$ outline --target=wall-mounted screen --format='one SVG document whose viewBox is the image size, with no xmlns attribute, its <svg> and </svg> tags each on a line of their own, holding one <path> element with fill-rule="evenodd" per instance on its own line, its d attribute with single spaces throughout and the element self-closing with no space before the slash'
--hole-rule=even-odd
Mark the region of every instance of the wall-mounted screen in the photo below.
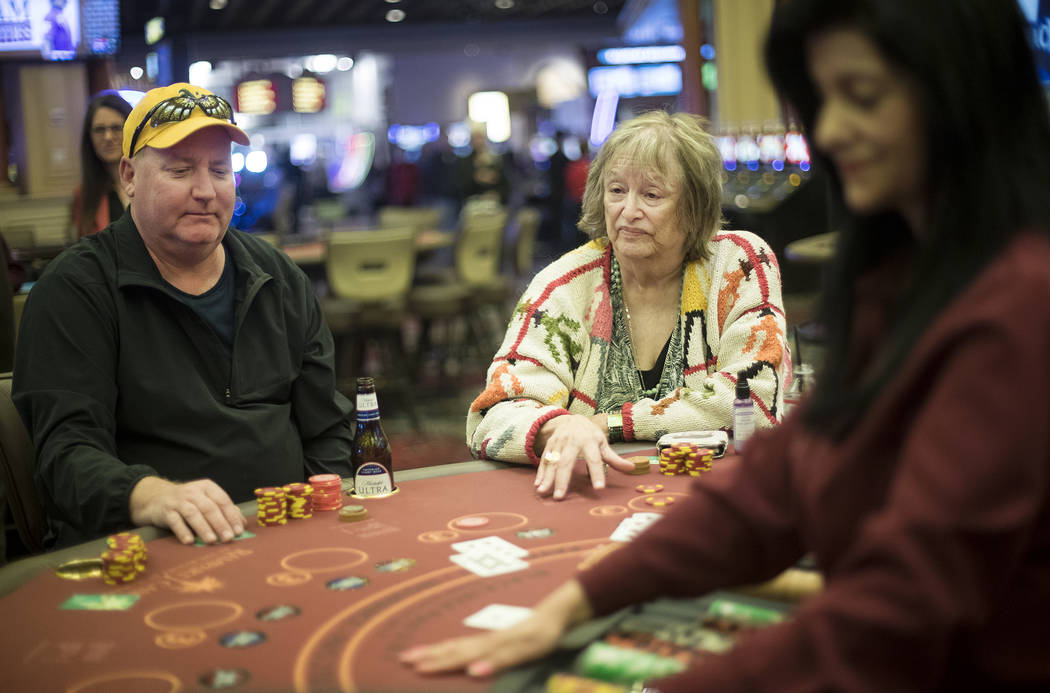
<svg viewBox="0 0 1050 693">
<path fill-rule="evenodd" d="M 1036 63 L 1040 78 L 1044 85 L 1050 85 L 1050 0 L 1018 0 L 1021 10 L 1030 26 L 1032 47 L 1036 57 Z"/>
<path fill-rule="evenodd" d="M 47 60 L 70 60 L 84 56 L 116 53 L 119 47 L 119 0 L 2 0 L 0 4 L 0 57 L 35 58 Z"/>
</svg>

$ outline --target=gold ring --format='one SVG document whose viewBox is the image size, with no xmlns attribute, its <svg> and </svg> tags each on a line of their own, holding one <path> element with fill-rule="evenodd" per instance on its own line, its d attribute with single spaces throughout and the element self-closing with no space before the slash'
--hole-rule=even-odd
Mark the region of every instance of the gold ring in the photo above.
<svg viewBox="0 0 1050 693">
<path fill-rule="evenodd" d="M 548 461 L 552 463 L 557 463 L 561 457 L 560 452 L 555 451 L 551 452 L 549 451 L 544 453 L 543 460 Z"/>
</svg>

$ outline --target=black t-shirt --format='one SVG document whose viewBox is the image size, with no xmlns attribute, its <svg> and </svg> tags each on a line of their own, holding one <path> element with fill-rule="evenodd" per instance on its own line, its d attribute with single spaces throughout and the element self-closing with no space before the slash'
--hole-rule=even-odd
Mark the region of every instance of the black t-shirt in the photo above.
<svg viewBox="0 0 1050 693">
<path fill-rule="evenodd" d="M 110 223 L 114 222 L 122 216 L 125 210 L 124 206 L 118 194 L 115 190 L 110 190 L 107 195 L 108 199 L 109 219 Z"/>
<path fill-rule="evenodd" d="M 229 255 L 229 250 L 224 248 L 226 252 L 225 264 L 219 280 L 214 287 L 197 297 L 172 287 L 180 300 L 200 315 L 216 333 L 227 348 L 232 350 L 234 327 L 234 287 L 235 271 Z"/>
</svg>

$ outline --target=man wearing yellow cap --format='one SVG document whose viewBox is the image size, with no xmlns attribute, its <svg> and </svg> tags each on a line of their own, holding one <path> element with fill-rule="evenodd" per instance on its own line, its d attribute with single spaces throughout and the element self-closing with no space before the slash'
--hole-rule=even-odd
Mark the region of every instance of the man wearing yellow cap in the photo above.
<svg viewBox="0 0 1050 693">
<path fill-rule="evenodd" d="M 204 89 L 181 83 L 149 91 L 125 121 L 120 179 L 132 203 L 122 218 L 56 257 L 36 284 L 25 306 L 14 370 L 14 400 L 37 445 L 36 483 L 48 512 L 53 543 L 68 544 L 132 525 L 168 526 L 180 540 L 228 541 L 244 530 L 244 518 L 234 503 L 251 499 L 256 487 L 280 485 L 323 471 L 348 475 L 350 402 L 334 390 L 333 341 L 307 277 L 283 254 L 248 234 L 229 228 L 235 200 L 230 143 L 249 144 L 226 101 Z"/>
</svg>

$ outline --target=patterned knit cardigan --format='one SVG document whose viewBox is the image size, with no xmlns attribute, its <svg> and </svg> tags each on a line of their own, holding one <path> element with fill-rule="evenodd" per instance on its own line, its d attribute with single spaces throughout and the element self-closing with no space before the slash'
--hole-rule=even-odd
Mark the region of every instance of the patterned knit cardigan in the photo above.
<svg viewBox="0 0 1050 693">
<path fill-rule="evenodd" d="M 501 346 L 487 372 L 487 387 L 470 406 L 467 419 L 467 443 L 476 458 L 539 464 L 532 446 L 538 429 L 550 418 L 568 413 L 590 416 L 596 413 L 595 393 L 604 369 L 612 332 L 612 306 L 609 291 L 611 249 L 606 239 L 596 239 L 567 254 L 537 273 L 518 303 Z M 710 259 L 686 265 L 680 318 L 683 337 L 685 386 L 660 400 L 644 399 L 622 406 L 624 440 L 654 440 L 667 432 L 720 429 L 730 431 L 737 372 L 749 368 L 756 426 L 772 426 L 778 421 L 782 407 L 782 386 L 790 369 L 781 296 L 779 267 L 769 247 L 756 235 L 744 231 L 719 232 L 710 244 Z"/>
</svg>

